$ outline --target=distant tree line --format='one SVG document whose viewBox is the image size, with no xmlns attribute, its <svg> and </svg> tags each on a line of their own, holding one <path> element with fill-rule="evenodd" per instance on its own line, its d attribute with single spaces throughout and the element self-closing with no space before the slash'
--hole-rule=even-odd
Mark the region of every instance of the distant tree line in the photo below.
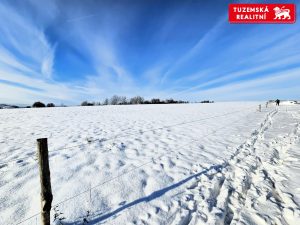
<svg viewBox="0 0 300 225">
<path fill-rule="evenodd" d="M 188 101 L 176 100 L 172 99 L 172 98 L 164 100 L 162 100 L 158 98 L 153 98 L 150 100 L 146 100 L 142 97 L 141 96 L 137 96 L 130 98 L 125 97 L 127 96 L 121 96 L 115 95 L 110 98 L 106 98 L 103 102 L 95 102 L 83 101 L 80 106 L 86 106 L 107 105 L 127 105 L 148 104 L 184 104 L 189 103 Z M 11 108 L 36 108 L 53 107 L 58 107 L 54 104 L 55 103 L 50 103 L 46 104 L 42 102 L 38 101 L 31 106 L 20 107 L 18 106 L 12 105 L 0 104 L 0 109 Z M 206 100 L 198 102 L 193 102 L 196 103 L 214 103 L 214 101 Z M 58 106 L 59 107 L 66 107 L 66 105 L 62 104 Z M 296 100 L 295 103 L 297 103 Z"/>
<path fill-rule="evenodd" d="M 55 107 L 55 104 L 53 103 L 49 103 L 46 105 L 42 102 L 35 102 L 32 106 L 32 108 L 36 108 L 51 107 Z"/>
<path fill-rule="evenodd" d="M 147 104 L 179 104 L 190 103 L 187 101 L 176 100 L 170 99 L 162 100 L 158 98 L 154 98 L 150 100 L 146 100 L 142 97 L 141 96 L 137 96 L 130 98 L 125 97 L 127 96 L 121 96 L 115 95 L 110 98 L 106 98 L 102 103 L 100 102 L 93 102 L 83 101 L 81 104 L 81 106 L 86 106 L 105 105 L 128 105 Z"/>
<path fill-rule="evenodd" d="M 199 102 L 201 103 L 214 103 L 214 101 L 204 100 L 204 101 Z"/>
<path fill-rule="evenodd" d="M 0 109 L 12 109 L 19 108 L 19 106 L 14 105 L 0 104 Z"/>
</svg>

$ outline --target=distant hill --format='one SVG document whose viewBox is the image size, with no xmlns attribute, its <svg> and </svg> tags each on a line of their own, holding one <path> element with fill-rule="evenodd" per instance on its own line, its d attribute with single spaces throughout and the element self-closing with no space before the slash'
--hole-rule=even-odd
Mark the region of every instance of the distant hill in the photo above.
<svg viewBox="0 0 300 225">
<path fill-rule="evenodd" d="M 4 104 L 0 104 L 0 109 L 7 109 L 20 108 L 19 106 L 13 105 Z"/>
</svg>

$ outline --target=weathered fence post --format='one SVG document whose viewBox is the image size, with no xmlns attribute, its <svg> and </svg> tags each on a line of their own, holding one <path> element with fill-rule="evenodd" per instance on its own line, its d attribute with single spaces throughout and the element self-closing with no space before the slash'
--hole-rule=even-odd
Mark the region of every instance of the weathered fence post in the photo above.
<svg viewBox="0 0 300 225">
<path fill-rule="evenodd" d="M 48 147 L 47 138 L 43 138 L 41 139 L 37 139 L 38 156 L 39 160 L 40 186 L 41 184 L 41 217 L 42 225 L 50 225 L 50 214 L 51 206 L 53 198 L 51 187 L 50 172 L 49 166 L 48 151 Z"/>
</svg>

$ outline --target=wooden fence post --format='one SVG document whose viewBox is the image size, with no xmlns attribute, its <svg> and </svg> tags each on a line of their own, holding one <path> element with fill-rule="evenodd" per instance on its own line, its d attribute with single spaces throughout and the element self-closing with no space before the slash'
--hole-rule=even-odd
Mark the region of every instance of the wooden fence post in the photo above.
<svg viewBox="0 0 300 225">
<path fill-rule="evenodd" d="M 39 165 L 40 180 L 41 192 L 41 217 L 42 225 L 50 225 L 50 214 L 51 206 L 53 198 L 51 187 L 50 172 L 49 166 L 48 151 L 48 147 L 47 138 L 43 138 L 41 139 L 37 139 L 37 145 Z"/>
</svg>

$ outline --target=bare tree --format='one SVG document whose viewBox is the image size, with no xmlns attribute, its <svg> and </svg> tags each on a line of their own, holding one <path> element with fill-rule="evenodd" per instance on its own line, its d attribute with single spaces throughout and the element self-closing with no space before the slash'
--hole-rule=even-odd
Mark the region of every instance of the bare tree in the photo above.
<svg viewBox="0 0 300 225">
<path fill-rule="evenodd" d="M 109 105 L 109 100 L 110 99 L 106 98 L 103 103 L 103 105 Z"/>
<path fill-rule="evenodd" d="M 143 104 L 144 102 L 144 98 L 140 96 L 136 96 L 130 99 L 130 104 Z"/>
<path fill-rule="evenodd" d="M 161 99 L 156 99 L 154 98 L 152 99 L 151 100 L 151 104 L 159 104 L 164 103 L 159 100 Z"/>
<path fill-rule="evenodd" d="M 120 97 L 116 95 L 115 95 L 111 97 L 110 100 L 110 104 L 113 105 L 118 105 L 120 101 Z"/>
<path fill-rule="evenodd" d="M 127 104 L 127 100 L 126 96 L 120 96 L 119 99 L 119 103 L 117 104 L 122 104 L 123 105 Z"/>
</svg>

